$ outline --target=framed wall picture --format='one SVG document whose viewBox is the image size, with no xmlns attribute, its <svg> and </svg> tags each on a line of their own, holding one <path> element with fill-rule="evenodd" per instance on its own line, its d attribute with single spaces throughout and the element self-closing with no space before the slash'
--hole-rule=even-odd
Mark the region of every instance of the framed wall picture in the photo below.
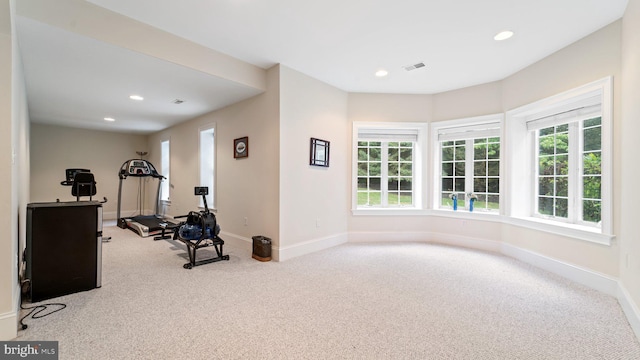
<svg viewBox="0 0 640 360">
<path fill-rule="evenodd" d="M 248 137 L 244 137 L 240 138 L 234 139 L 234 158 L 244 158 L 248 157 L 249 146 L 248 143 Z"/>
<path fill-rule="evenodd" d="M 326 167 L 329 167 L 330 143 L 329 141 L 319 139 L 315 138 L 311 138 L 310 149 L 310 165 Z"/>
</svg>

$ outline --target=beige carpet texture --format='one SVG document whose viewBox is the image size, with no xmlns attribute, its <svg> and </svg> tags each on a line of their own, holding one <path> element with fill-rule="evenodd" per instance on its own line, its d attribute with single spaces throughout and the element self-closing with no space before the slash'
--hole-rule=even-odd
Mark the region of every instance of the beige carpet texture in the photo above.
<svg viewBox="0 0 640 360">
<path fill-rule="evenodd" d="M 505 256 L 481 251 L 425 243 L 347 244 L 283 262 L 260 262 L 252 259 L 250 247 L 224 246 L 230 260 L 184 269 L 183 264 L 187 262 L 185 245 L 177 241 L 142 238 L 128 230 L 107 226 L 104 233 L 113 240 L 103 243 L 102 287 L 45 301 L 65 303 L 68 308 L 39 319 L 25 318 L 28 329 L 19 331 L 18 341 L 58 341 L 60 359 L 458 359 L 640 359 L 640 345 L 615 298 Z M 198 251 L 203 257 L 211 254 L 207 249 Z"/>
</svg>

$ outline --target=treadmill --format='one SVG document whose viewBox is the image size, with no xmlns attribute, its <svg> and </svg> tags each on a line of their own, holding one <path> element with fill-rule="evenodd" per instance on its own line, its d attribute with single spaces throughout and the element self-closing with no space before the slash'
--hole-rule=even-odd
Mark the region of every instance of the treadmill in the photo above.
<svg viewBox="0 0 640 360">
<path fill-rule="evenodd" d="M 129 229 L 135 232 L 142 237 L 155 236 L 163 233 L 165 229 L 170 229 L 177 224 L 169 221 L 159 214 L 159 208 L 161 185 L 165 177 L 159 174 L 156 169 L 149 161 L 142 159 L 131 159 L 124 162 L 119 171 L 119 184 L 117 214 L 117 226 L 124 229 Z M 130 176 L 139 178 L 144 177 L 150 177 L 158 179 L 158 184 L 155 211 L 155 215 L 145 215 L 141 214 L 130 217 L 121 217 L 121 204 L 122 182 Z"/>
</svg>

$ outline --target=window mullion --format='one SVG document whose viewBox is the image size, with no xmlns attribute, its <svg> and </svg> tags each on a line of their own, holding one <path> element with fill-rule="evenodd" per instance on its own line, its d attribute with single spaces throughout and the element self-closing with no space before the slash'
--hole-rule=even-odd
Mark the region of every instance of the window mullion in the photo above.
<svg viewBox="0 0 640 360">
<path fill-rule="evenodd" d="M 531 213 L 533 215 L 539 214 L 539 195 L 540 187 L 539 189 L 540 175 L 540 153 L 539 155 L 540 141 L 539 130 L 531 132 L 531 136 L 534 138 L 532 151 L 533 155 L 534 173 L 534 180 L 532 185 L 533 189 L 533 200 L 532 204 Z"/>
<path fill-rule="evenodd" d="M 468 139 L 465 141 L 465 197 L 464 195 L 465 203 L 465 208 L 469 209 L 469 201 L 467 198 L 466 194 L 470 193 L 474 191 L 473 187 L 474 175 L 474 139 Z"/>
<path fill-rule="evenodd" d="M 381 185 L 380 183 L 381 190 L 381 203 L 383 207 L 388 207 L 388 142 L 381 142 Z"/>
<path fill-rule="evenodd" d="M 576 159 L 575 157 L 576 165 L 576 196 L 575 217 L 575 221 L 580 224 L 583 220 L 583 207 L 584 191 L 583 187 L 584 183 L 583 176 L 584 172 L 583 161 L 582 162 L 583 155 L 582 151 L 584 148 L 583 125 L 583 121 L 578 121 L 576 124 L 576 136 L 578 143 L 578 147 L 575 148 L 576 154 Z"/>
<path fill-rule="evenodd" d="M 579 122 L 576 122 L 569 124 L 569 166 L 568 177 L 569 175 L 568 184 L 568 202 L 570 205 L 568 208 L 568 218 L 571 223 L 576 223 L 579 217 L 581 204 L 580 197 L 580 175 L 582 166 L 580 165 L 579 156 L 579 150 L 582 144 L 581 143 L 579 133 Z M 574 146 L 571 144 L 577 144 L 580 146 Z"/>
</svg>

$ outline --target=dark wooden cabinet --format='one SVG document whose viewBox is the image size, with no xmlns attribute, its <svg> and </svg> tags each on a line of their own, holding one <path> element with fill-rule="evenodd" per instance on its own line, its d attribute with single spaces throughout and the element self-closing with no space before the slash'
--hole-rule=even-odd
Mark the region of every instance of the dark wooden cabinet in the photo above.
<svg viewBox="0 0 640 360">
<path fill-rule="evenodd" d="M 30 282 L 30 293 L 31 301 L 35 302 L 81 291 L 90 290 L 101 286 L 102 250 L 102 205 L 98 202 L 80 202 L 31 203 L 27 207 L 26 275 Z"/>
</svg>

